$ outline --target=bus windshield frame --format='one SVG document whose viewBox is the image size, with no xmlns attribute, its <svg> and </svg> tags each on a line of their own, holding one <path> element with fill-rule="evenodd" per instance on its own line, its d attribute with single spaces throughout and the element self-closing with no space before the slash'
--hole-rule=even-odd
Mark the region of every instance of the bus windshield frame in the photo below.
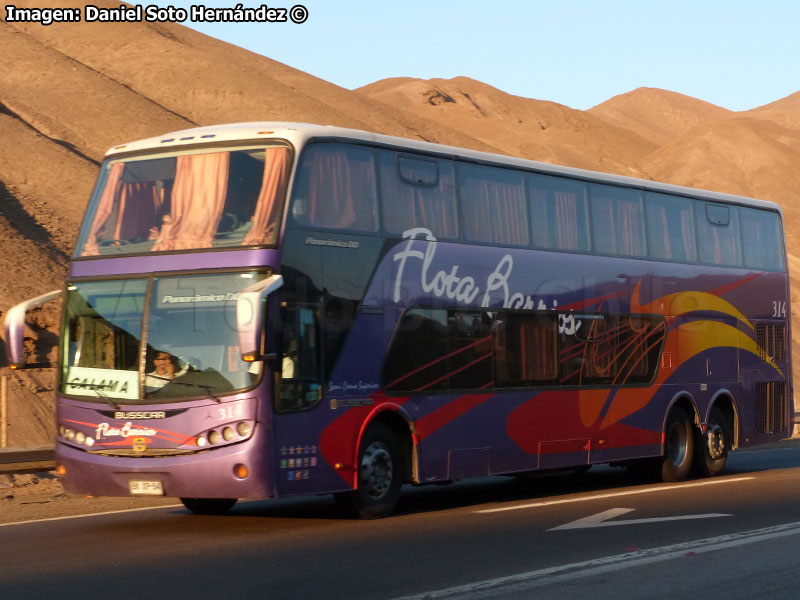
<svg viewBox="0 0 800 600">
<path fill-rule="evenodd" d="M 240 271 L 232 273 L 208 273 L 176 276 L 77 282 L 68 285 L 62 324 L 59 393 L 66 396 L 117 404 L 147 405 L 232 395 L 254 388 L 261 380 L 262 362 L 243 362 L 239 348 L 236 321 L 236 306 L 239 291 L 270 275 L 268 271 Z"/>
</svg>

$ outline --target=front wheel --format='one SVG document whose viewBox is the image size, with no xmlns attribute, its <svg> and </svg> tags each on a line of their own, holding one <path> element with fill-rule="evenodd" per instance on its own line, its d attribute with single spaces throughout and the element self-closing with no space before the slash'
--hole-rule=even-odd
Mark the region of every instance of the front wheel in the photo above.
<svg viewBox="0 0 800 600">
<path fill-rule="evenodd" d="M 399 498 L 403 472 L 399 446 L 397 438 L 390 428 L 383 424 L 378 423 L 369 427 L 361 442 L 358 463 L 358 486 L 356 490 L 336 495 L 337 503 L 353 512 L 360 518 L 369 519 L 385 517 L 393 511 Z"/>
<path fill-rule="evenodd" d="M 179 498 L 187 509 L 196 514 L 223 514 L 236 504 L 237 499 L 211 498 Z"/>
<path fill-rule="evenodd" d="M 697 451 L 695 457 L 695 466 L 699 475 L 710 477 L 718 475 L 722 472 L 726 464 L 728 453 L 732 446 L 732 428 L 724 412 L 715 405 L 711 410 L 705 433 L 697 432 Z"/>
<path fill-rule="evenodd" d="M 661 464 L 661 479 L 666 482 L 674 482 L 683 481 L 690 473 L 693 461 L 694 443 L 693 426 L 686 412 L 681 407 L 674 407 L 670 413 L 668 418 L 665 432 L 664 453 Z"/>
</svg>

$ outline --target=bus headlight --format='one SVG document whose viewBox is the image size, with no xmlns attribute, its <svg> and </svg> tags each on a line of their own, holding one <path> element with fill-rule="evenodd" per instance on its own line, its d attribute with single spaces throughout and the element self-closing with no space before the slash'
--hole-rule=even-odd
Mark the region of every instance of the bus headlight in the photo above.
<svg viewBox="0 0 800 600">
<path fill-rule="evenodd" d="M 236 427 L 238 434 L 242 437 L 246 437 L 250 435 L 252 429 L 249 423 L 243 422 L 239 422 Z"/>
<path fill-rule="evenodd" d="M 199 447 L 205 447 L 207 442 L 206 438 L 202 436 L 198 436 L 196 440 L 196 445 Z"/>
<path fill-rule="evenodd" d="M 223 438 L 227 441 L 231 441 L 234 437 L 234 430 L 230 427 L 225 427 L 223 430 L 222 434 Z"/>
<path fill-rule="evenodd" d="M 83 444 L 86 438 L 85 434 L 82 432 L 77 432 L 75 436 L 75 442 L 78 444 Z"/>
<path fill-rule="evenodd" d="M 220 442 L 220 435 L 217 431 L 213 430 L 208 434 L 208 440 L 210 444 L 215 445 Z"/>
</svg>

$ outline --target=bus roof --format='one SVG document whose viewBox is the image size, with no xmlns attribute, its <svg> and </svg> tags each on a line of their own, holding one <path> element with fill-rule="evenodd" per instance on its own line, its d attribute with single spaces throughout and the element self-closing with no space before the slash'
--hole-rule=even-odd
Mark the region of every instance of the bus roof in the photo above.
<svg viewBox="0 0 800 600">
<path fill-rule="evenodd" d="M 312 139 L 337 139 L 370 142 L 410 150 L 462 158 L 468 160 L 521 168 L 546 174 L 646 189 L 651 191 L 660 192 L 766 209 L 782 213 L 780 206 L 773 202 L 735 195 L 663 183 L 654 181 L 551 164 L 542 162 L 433 143 L 340 127 L 288 122 L 246 122 L 240 123 L 215 125 L 182 130 L 115 146 L 106 153 L 106 158 L 153 150 L 176 149 L 210 143 L 258 141 L 272 138 L 285 139 L 299 149 Z"/>
</svg>

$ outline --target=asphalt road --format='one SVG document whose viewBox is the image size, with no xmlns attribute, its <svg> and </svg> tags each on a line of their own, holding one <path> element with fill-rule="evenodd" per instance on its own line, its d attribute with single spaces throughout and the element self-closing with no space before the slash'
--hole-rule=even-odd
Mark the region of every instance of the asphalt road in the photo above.
<svg viewBox="0 0 800 600">
<path fill-rule="evenodd" d="M 241 503 L 226 517 L 196 516 L 176 507 L 0 526 L 0 596 L 1 600 L 48 598 L 263 598 L 268 600 L 318 598 L 388 599 L 402 597 L 459 598 L 680 598 L 699 597 L 795 599 L 800 595 L 800 441 L 792 440 L 761 449 L 734 453 L 725 476 L 676 484 L 640 484 L 621 469 L 596 468 L 581 476 L 565 474 L 522 481 L 494 478 L 406 490 L 396 516 L 378 521 L 351 521 L 338 516 L 331 497 Z"/>
</svg>

